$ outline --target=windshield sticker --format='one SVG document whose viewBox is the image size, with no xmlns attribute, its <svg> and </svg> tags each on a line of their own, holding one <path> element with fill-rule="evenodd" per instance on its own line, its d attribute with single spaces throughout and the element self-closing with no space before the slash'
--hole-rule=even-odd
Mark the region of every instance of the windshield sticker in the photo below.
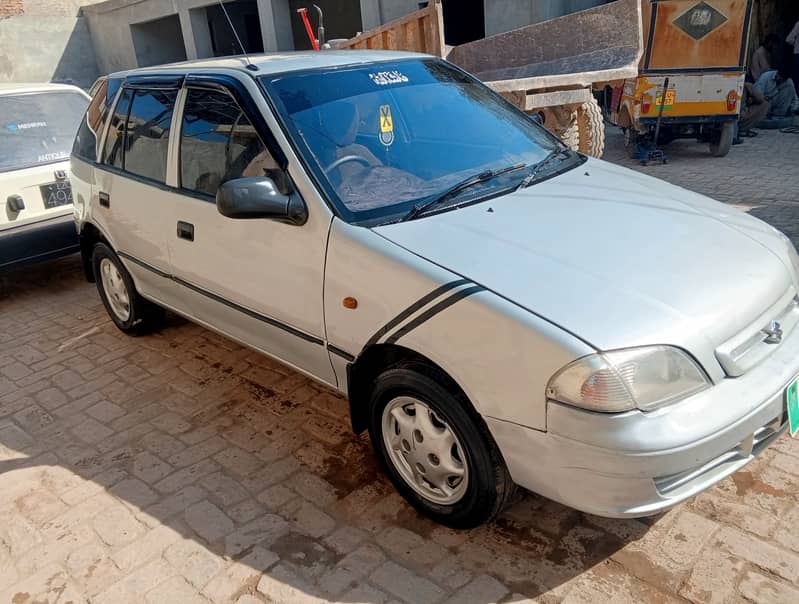
<svg viewBox="0 0 799 604">
<path fill-rule="evenodd" d="M 394 132 L 393 119 L 390 105 L 381 105 L 379 110 L 380 132 L 379 137 L 382 144 L 389 146 L 393 144 L 394 140 Z"/>
<path fill-rule="evenodd" d="M 382 86 L 406 83 L 410 81 L 408 77 L 402 73 L 396 70 L 372 73 L 368 74 L 371 80 L 377 85 Z"/>
<path fill-rule="evenodd" d="M 30 123 L 13 124 L 9 124 L 6 126 L 7 130 L 12 131 L 23 130 L 37 128 L 47 128 L 47 122 L 28 122 Z"/>
<path fill-rule="evenodd" d="M 67 159 L 69 156 L 68 152 L 62 151 L 58 152 L 54 152 L 50 153 L 42 154 L 38 156 L 38 162 L 44 162 L 58 160 L 63 159 Z"/>
</svg>

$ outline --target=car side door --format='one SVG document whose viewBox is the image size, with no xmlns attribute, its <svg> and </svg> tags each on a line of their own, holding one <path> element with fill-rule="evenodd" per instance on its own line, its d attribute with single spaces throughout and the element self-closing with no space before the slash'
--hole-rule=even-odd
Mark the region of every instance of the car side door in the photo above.
<svg viewBox="0 0 799 604">
<path fill-rule="evenodd" d="M 133 277 L 139 293 L 166 306 L 175 307 L 175 285 L 169 277 L 171 266 L 167 244 L 169 203 L 174 194 L 167 185 L 167 171 L 170 143 L 180 82 L 173 77 L 167 80 L 125 81 L 119 95 L 108 126 L 101 162 L 97 165 L 93 196 L 95 201 L 92 220 L 106 237 Z"/>
<path fill-rule="evenodd" d="M 172 206 L 172 231 L 169 240 L 174 276 L 193 318 L 314 377 L 335 387 L 336 380 L 325 345 L 323 301 L 324 267 L 330 216 L 310 210 L 307 222 L 300 227 L 267 219 L 231 219 L 220 214 L 215 203 L 216 192 L 223 183 L 242 177 L 272 178 L 280 190 L 299 195 L 288 174 L 274 157 L 283 155 L 251 93 L 243 83 L 229 76 L 216 81 L 207 77 L 194 81 L 189 77 L 180 97 L 181 116 L 177 173 L 181 196 Z"/>
</svg>

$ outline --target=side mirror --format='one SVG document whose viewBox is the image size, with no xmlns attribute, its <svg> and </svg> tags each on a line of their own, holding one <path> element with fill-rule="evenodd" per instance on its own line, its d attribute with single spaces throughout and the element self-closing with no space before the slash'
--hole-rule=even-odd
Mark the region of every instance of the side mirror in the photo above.
<svg viewBox="0 0 799 604">
<path fill-rule="evenodd" d="M 245 177 L 225 182 L 217 191 L 216 200 L 217 210 L 224 216 L 234 219 L 249 219 L 264 218 L 295 225 L 302 225 L 307 221 L 308 215 L 307 207 L 301 198 L 296 194 L 286 195 L 280 192 L 274 181 L 268 177 Z"/>
</svg>

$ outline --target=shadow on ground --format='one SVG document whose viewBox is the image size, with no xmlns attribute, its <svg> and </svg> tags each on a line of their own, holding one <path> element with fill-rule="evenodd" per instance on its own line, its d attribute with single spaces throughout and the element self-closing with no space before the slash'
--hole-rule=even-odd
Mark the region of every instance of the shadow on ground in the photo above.
<svg viewBox="0 0 799 604">
<path fill-rule="evenodd" d="M 383 602 L 385 593 L 412 602 L 438 601 L 455 592 L 458 601 L 512 601 L 549 594 L 555 599 L 588 570 L 611 577 L 619 563 L 609 559 L 624 546 L 644 537 L 655 521 L 617 521 L 591 517 L 531 494 L 524 494 L 493 523 L 471 531 L 451 531 L 424 519 L 402 501 L 378 469 L 367 438 L 349 432 L 346 401 L 280 365 L 174 316 L 160 333 L 132 339 L 118 332 L 106 315 L 93 286 L 84 283 L 75 257 L 0 276 L 0 513 L 11 521 L 0 527 L 0 570 L 4 553 L 16 570 L 15 581 L 0 581 L 0 591 L 52 566 L 85 596 L 101 601 L 122 601 L 146 583 L 142 573 L 183 574 L 188 586 L 214 602 L 259 590 L 291 600 L 300 594 L 348 602 Z M 7 595 L 19 603 L 36 594 L 16 591 Z M 639 591 L 644 600 L 657 591 L 642 582 Z M 642 556 L 638 564 L 646 573 L 650 563 Z M 636 562 L 634 550 L 624 560 Z"/>
</svg>

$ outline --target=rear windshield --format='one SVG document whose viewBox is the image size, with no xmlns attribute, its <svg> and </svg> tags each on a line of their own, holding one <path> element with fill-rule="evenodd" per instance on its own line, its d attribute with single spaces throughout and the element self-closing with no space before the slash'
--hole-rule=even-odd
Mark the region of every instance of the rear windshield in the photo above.
<svg viewBox="0 0 799 604">
<path fill-rule="evenodd" d="M 88 100 L 78 92 L 66 91 L 11 95 L 0 95 L 0 172 L 61 161 L 68 159 L 79 124 L 88 105 Z"/>
</svg>

